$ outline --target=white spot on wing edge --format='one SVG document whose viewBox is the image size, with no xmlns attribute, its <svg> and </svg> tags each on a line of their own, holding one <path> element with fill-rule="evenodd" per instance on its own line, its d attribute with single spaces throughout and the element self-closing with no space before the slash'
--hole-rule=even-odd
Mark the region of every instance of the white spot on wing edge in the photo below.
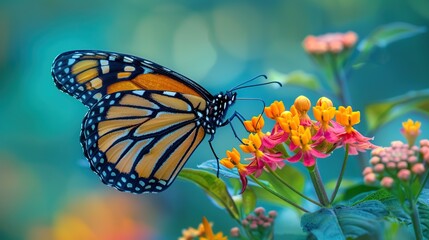
<svg viewBox="0 0 429 240">
<path fill-rule="evenodd" d="M 110 69 L 108 65 L 104 66 L 101 67 L 103 75 L 104 74 L 109 73 Z"/>
<path fill-rule="evenodd" d="M 176 93 L 175 92 L 165 91 L 164 90 L 163 94 L 169 96 L 175 96 Z"/>
<path fill-rule="evenodd" d="M 124 56 L 123 60 L 124 58 L 124 62 L 128 62 L 129 63 L 133 62 L 133 59 L 129 57 L 125 56 Z"/>
<path fill-rule="evenodd" d="M 137 90 L 132 92 L 137 95 L 143 96 L 143 95 L 145 91 L 141 90 Z"/>
<path fill-rule="evenodd" d="M 124 71 L 126 71 L 130 72 L 135 71 L 135 67 L 131 66 L 125 66 L 124 69 Z"/>
</svg>

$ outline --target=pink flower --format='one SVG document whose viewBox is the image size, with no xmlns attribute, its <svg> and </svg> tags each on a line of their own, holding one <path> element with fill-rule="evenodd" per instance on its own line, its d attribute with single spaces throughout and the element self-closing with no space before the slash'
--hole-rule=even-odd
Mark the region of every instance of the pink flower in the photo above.
<svg viewBox="0 0 429 240">
<path fill-rule="evenodd" d="M 271 149 L 275 147 L 276 145 L 284 143 L 289 137 L 289 133 L 284 131 L 280 126 L 278 123 L 276 123 L 273 128 L 271 132 L 266 134 L 262 137 L 262 147 L 267 149 Z"/>
<path fill-rule="evenodd" d="M 296 151 L 295 155 L 287 159 L 288 161 L 293 162 L 302 161 L 305 167 L 311 167 L 315 165 L 316 158 L 325 158 L 330 155 L 318 151 L 314 148 L 317 144 L 311 142 L 311 137 L 310 128 L 306 128 L 302 126 L 298 126 L 298 130 L 291 130 L 291 140 L 290 147 L 291 151 Z"/>
<path fill-rule="evenodd" d="M 336 114 L 336 121 L 344 127 L 342 131 L 338 133 L 337 138 L 338 136 L 338 148 L 347 144 L 349 147 L 349 155 L 357 155 L 358 151 L 363 152 L 369 149 L 374 149 L 377 147 L 369 141 L 374 139 L 372 138 L 365 137 L 352 127 L 360 122 L 360 111 L 353 112 L 350 106 L 346 108 L 341 106 L 340 106 Z"/>
<path fill-rule="evenodd" d="M 252 162 L 246 167 L 248 175 L 254 173 L 256 177 L 260 176 L 265 166 L 268 166 L 270 169 L 275 170 L 284 166 L 284 162 L 282 157 L 282 153 L 272 153 L 267 150 L 263 152 L 262 141 L 258 134 L 253 134 L 251 133 L 248 139 L 243 139 L 243 145 L 240 145 L 240 147 L 243 151 L 252 155 L 252 157 L 245 159 Z"/>
</svg>

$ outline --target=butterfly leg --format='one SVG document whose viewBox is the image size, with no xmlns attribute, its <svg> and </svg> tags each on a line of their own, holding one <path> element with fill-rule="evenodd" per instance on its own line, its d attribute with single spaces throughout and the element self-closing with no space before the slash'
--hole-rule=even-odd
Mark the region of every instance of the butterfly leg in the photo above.
<svg viewBox="0 0 429 240">
<path fill-rule="evenodd" d="M 214 134 L 213 133 L 208 141 L 210 147 L 212 152 L 215 157 L 217 161 L 217 174 L 216 174 L 219 179 L 219 172 L 220 168 L 219 163 L 219 158 L 214 150 L 212 143 L 212 142 L 214 138 Z"/>
<path fill-rule="evenodd" d="M 235 137 L 241 144 L 244 144 L 238 136 L 236 132 L 234 127 L 233 126 L 232 121 L 234 118 L 238 118 L 243 125 L 244 127 L 244 123 L 245 119 L 241 114 L 236 111 L 235 111 L 230 118 L 225 121 L 225 122 L 220 125 L 223 126 L 224 126 L 228 124 L 230 125 L 231 129 L 232 130 Z"/>
</svg>

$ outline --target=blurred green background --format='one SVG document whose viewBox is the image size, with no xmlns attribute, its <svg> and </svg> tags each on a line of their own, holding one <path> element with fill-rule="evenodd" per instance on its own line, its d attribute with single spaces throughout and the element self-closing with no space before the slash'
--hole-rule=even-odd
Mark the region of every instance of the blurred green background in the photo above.
<svg viewBox="0 0 429 240">
<path fill-rule="evenodd" d="M 61 52 L 76 49 L 97 49 L 127 53 L 150 59 L 194 79 L 213 93 L 230 88 L 257 75 L 267 73 L 271 68 L 284 73 L 300 69 L 318 74 L 316 68 L 302 49 L 301 42 L 306 35 L 351 30 L 363 38 L 380 25 L 396 21 L 402 21 L 422 26 L 429 26 L 429 2 L 425 0 L 404 1 L 400 0 L 374 1 L 370 0 L 234 1 L 205 1 L 197 0 L 153 1 L 126 0 L 122 1 L 82 0 L 66 1 L 44 0 L 0 0 L 0 239 L 85 239 L 156 239 L 177 239 L 184 227 L 197 226 L 203 215 L 214 223 L 214 228 L 228 233 L 235 224 L 224 211 L 214 206 L 200 189 L 190 183 L 178 180 L 165 192 L 155 195 L 133 195 L 119 192 L 102 184 L 86 163 L 79 144 L 79 135 L 81 120 L 87 109 L 76 100 L 57 90 L 50 75 L 51 62 Z M 393 44 L 374 53 L 371 63 L 352 74 L 350 85 L 354 109 L 362 111 L 366 104 L 414 90 L 429 87 L 429 38 L 428 33 Z M 275 99 L 283 100 L 288 107 L 300 93 L 309 96 L 313 102 L 319 97 L 312 92 L 295 87 L 285 86 L 279 89 L 264 87 L 239 91 L 239 96 L 262 98 L 268 103 Z M 376 134 L 375 143 L 381 145 L 400 138 L 399 129 L 402 118 L 388 124 Z M 224 151 L 238 145 L 229 128 L 218 130 L 214 144 L 217 151 L 222 156 Z M 206 141 L 201 144 L 186 166 L 191 167 L 213 157 Z M 262 107 L 256 102 L 241 102 L 235 106 L 246 118 L 258 114 Z M 326 180 L 336 178 L 340 165 L 322 162 L 320 167 Z M 358 163 L 352 161 L 347 171 L 347 179 L 359 179 Z M 277 226 L 277 230 L 294 229 L 299 232 L 299 222 L 290 221 L 287 227 Z M 423 133 L 429 136 L 429 122 L 423 121 Z M 279 220 L 291 218 L 288 211 L 281 212 Z M 415 119 L 425 119 L 416 114 Z M 364 132 L 364 122 L 359 129 Z"/>
</svg>

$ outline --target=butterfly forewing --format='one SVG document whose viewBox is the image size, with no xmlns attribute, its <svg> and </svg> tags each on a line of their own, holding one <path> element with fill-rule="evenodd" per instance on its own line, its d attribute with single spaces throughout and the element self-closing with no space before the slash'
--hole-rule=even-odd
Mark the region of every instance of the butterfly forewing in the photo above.
<svg viewBox="0 0 429 240">
<path fill-rule="evenodd" d="M 123 91 L 134 90 L 153 90 L 177 92 L 199 96 L 207 100 L 211 100 L 214 97 L 202 87 L 193 81 L 169 69 L 148 60 L 129 55 L 103 51 L 72 51 L 61 54 L 55 59 L 51 71 L 56 85 L 59 89 L 76 98 L 89 107 L 95 104 L 105 95 Z"/>
<path fill-rule="evenodd" d="M 143 91 L 125 91 L 106 95 L 89 110 L 82 124 L 81 141 L 85 155 L 90 162 L 92 169 L 99 175 L 103 182 L 120 190 L 137 193 L 148 192 L 160 192 L 169 186 L 192 153 L 205 136 L 205 131 L 200 122 L 206 103 L 204 99 L 193 95 L 162 91 Z"/>
</svg>

